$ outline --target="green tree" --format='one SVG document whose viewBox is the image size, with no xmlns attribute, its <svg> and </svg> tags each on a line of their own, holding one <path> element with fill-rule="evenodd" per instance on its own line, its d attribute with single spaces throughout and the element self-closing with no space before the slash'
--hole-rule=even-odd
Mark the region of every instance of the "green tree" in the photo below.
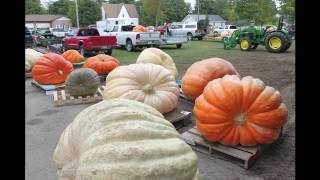
<svg viewBox="0 0 320 180">
<path fill-rule="evenodd" d="M 189 3 L 185 3 L 184 0 L 174 0 L 176 1 L 168 0 L 161 0 L 160 9 L 161 12 L 160 19 L 162 23 L 165 22 L 175 22 L 180 21 L 187 15 L 191 12 L 191 6 Z"/>
<path fill-rule="evenodd" d="M 280 0 L 280 5 L 281 3 L 280 9 L 280 13 L 283 14 L 287 15 L 287 16 L 289 20 L 289 21 L 293 21 L 295 18 L 295 0 Z"/>
<path fill-rule="evenodd" d="M 235 5 L 235 1 L 233 0 L 196 0 L 195 8 L 193 12 L 195 14 L 197 14 L 198 12 L 198 1 L 199 1 L 200 8 L 199 9 L 199 14 L 204 14 L 208 15 L 213 14 L 219 15 L 223 18 L 230 21 L 231 20 L 235 19 L 236 16 L 234 12 Z"/>
<path fill-rule="evenodd" d="M 40 2 L 40 0 L 25 0 L 25 14 L 42 14 L 46 13 L 46 10 L 45 10 Z"/>
<path fill-rule="evenodd" d="M 79 24 L 82 28 L 91 24 L 96 24 L 96 20 L 97 21 L 101 19 L 101 11 L 100 6 L 97 2 L 90 0 L 78 0 L 78 6 Z M 71 3 L 70 7 L 69 5 L 67 16 L 72 19 L 72 23 L 75 24 L 76 24 L 76 18 L 75 3 Z"/>
<path fill-rule="evenodd" d="M 160 0 L 141 0 L 142 2 L 142 14 L 139 15 L 142 16 L 146 25 L 157 25 L 159 20 L 160 14 Z"/>
<path fill-rule="evenodd" d="M 69 0 L 59 0 L 54 2 L 50 4 L 49 3 L 48 9 L 48 13 L 51 14 L 56 14 L 67 15 L 69 10 L 69 7 L 74 5 L 74 2 L 73 2 Z"/>
<path fill-rule="evenodd" d="M 122 3 L 127 4 L 134 4 L 135 2 L 135 0 L 109 0 L 109 3 L 112 4 L 118 4 Z"/>
<path fill-rule="evenodd" d="M 240 20 L 254 21 L 257 25 L 269 23 L 275 23 L 276 20 L 275 15 L 277 11 L 276 9 L 275 2 L 271 0 L 238 0 L 236 3 L 235 12 Z"/>
</svg>

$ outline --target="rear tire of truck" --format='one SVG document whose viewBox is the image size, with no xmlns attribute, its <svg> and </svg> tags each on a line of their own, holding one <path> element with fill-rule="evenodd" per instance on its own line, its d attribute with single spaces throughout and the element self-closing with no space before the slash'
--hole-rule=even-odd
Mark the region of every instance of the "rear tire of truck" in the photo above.
<svg viewBox="0 0 320 180">
<path fill-rule="evenodd" d="M 182 46 L 182 44 L 176 44 L 176 46 L 179 50 Z"/>
<path fill-rule="evenodd" d="M 188 32 L 187 35 L 187 40 L 189 41 L 193 40 L 193 36 L 192 33 Z"/>
<path fill-rule="evenodd" d="M 107 51 L 105 51 L 105 54 L 108 55 L 112 55 L 112 49 L 107 49 Z"/>
<path fill-rule="evenodd" d="M 64 42 L 62 42 L 62 52 L 68 51 L 67 50 L 67 49 L 64 44 Z"/>
<path fill-rule="evenodd" d="M 128 52 L 132 52 L 134 48 L 132 44 L 132 41 L 130 39 L 126 41 L 126 49 Z"/>
<path fill-rule="evenodd" d="M 81 46 L 80 44 L 79 49 L 79 53 L 83 56 L 85 56 L 85 51 L 82 44 Z"/>
</svg>

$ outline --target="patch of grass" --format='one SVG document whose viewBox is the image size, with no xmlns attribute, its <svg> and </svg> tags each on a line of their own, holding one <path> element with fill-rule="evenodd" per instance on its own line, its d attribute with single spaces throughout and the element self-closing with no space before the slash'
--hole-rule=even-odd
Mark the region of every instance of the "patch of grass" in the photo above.
<svg viewBox="0 0 320 180">
<path fill-rule="evenodd" d="M 294 63 L 295 62 L 290 60 L 294 59 L 295 54 L 294 53 L 295 46 L 294 42 L 288 52 L 282 53 L 270 53 L 266 50 L 264 46 L 259 46 L 256 50 L 247 52 L 240 50 L 239 46 L 236 47 L 230 50 L 223 50 L 223 42 L 201 41 L 196 40 L 194 41 L 190 41 L 183 45 L 181 49 L 177 49 L 175 45 L 162 46 L 161 49 L 167 53 L 172 57 L 175 62 L 178 69 L 179 74 L 178 78 L 181 78 L 187 68 L 193 63 L 200 60 L 212 57 L 219 57 L 225 59 L 229 61 L 233 64 L 240 74 L 245 75 L 259 75 L 263 72 L 268 73 L 266 72 L 277 71 L 280 73 L 284 73 L 285 68 L 282 67 L 282 65 L 288 66 L 288 63 Z M 113 56 L 120 60 L 121 64 L 124 65 L 135 63 L 137 58 L 142 50 L 136 50 L 133 52 L 128 52 L 124 49 L 114 49 L 112 56 Z M 290 74 L 293 70 L 290 68 Z"/>
</svg>

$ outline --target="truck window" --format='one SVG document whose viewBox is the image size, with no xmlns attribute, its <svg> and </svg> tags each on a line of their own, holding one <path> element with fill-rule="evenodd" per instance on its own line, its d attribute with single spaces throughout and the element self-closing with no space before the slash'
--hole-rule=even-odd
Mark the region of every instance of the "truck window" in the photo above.
<svg viewBox="0 0 320 180">
<path fill-rule="evenodd" d="M 78 34 L 80 35 L 78 36 L 99 36 L 99 33 L 97 29 L 89 28 L 91 29 L 84 29 L 80 30 Z"/>
<path fill-rule="evenodd" d="M 118 26 L 114 26 L 111 32 L 118 32 Z"/>
<path fill-rule="evenodd" d="M 196 28 L 196 25 L 185 25 L 185 28 Z"/>
<path fill-rule="evenodd" d="M 237 29 L 236 26 L 230 26 L 230 29 Z"/>
<path fill-rule="evenodd" d="M 125 26 L 123 26 L 121 27 L 121 31 L 132 31 L 135 26 L 129 25 Z"/>
<path fill-rule="evenodd" d="M 99 36 L 99 33 L 97 29 L 93 28 L 91 30 L 90 28 L 89 35 L 90 36 Z"/>
<path fill-rule="evenodd" d="M 182 25 L 174 25 L 174 28 L 172 29 L 182 29 Z"/>
</svg>

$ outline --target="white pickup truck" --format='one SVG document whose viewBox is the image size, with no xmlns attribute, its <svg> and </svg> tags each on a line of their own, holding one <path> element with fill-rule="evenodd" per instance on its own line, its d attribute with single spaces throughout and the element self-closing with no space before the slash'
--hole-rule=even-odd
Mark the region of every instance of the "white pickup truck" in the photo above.
<svg viewBox="0 0 320 180">
<path fill-rule="evenodd" d="M 213 33 L 217 33 L 221 34 L 223 32 L 232 32 L 236 30 L 238 28 L 234 25 L 226 25 L 226 26 L 218 28 L 213 30 Z"/>
<path fill-rule="evenodd" d="M 117 25 L 103 31 L 105 32 L 101 35 L 116 36 L 117 40 L 117 45 L 121 47 L 125 47 L 127 51 L 133 51 L 135 47 L 140 47 L 138 48 L 147 47 L 151 47 L 151 46 L 155 47 L 159 47 L 161 43 L 160 34 L 159 32 L 133 32 L 134 25 Z"/>
</svg>

